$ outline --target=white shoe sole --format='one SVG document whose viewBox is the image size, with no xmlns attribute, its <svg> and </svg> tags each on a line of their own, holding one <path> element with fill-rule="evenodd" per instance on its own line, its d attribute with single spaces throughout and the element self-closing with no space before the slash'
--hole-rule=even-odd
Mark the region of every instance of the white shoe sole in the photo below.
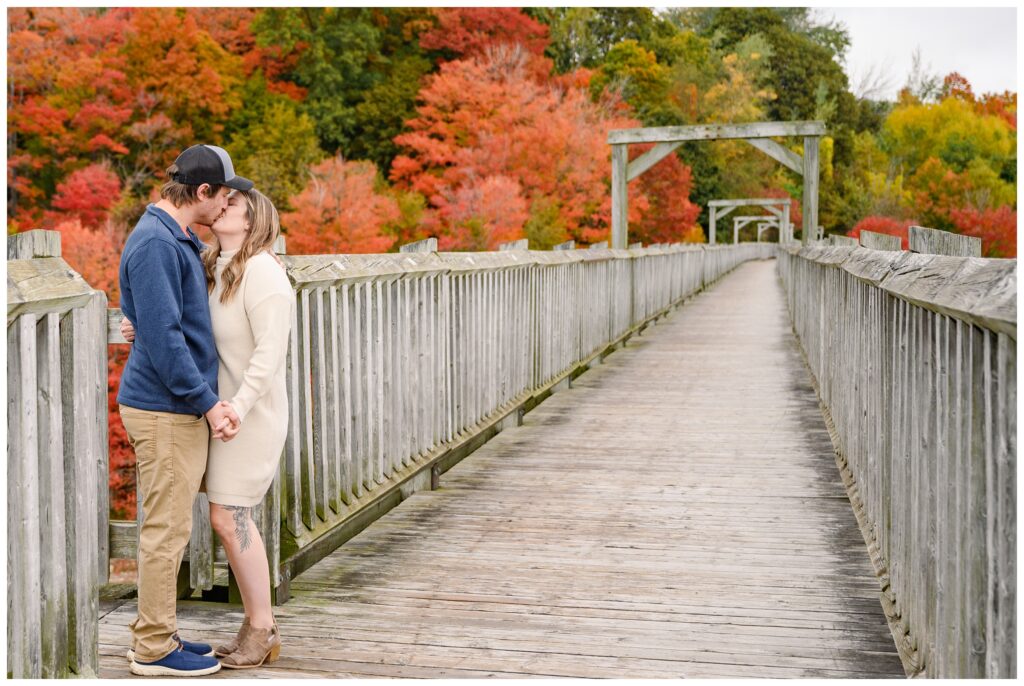
<svg viewBox="0 0 1024 686">
<path fill-rule="evenodd" d="M 162 676 L 195 677 L 208 675 L 220 671 L 221 665 L 219 662 L 215 665 L 205 669 L 197 670 L 178 670 L 164 666 L 141 664 L 133 660 L 130 665 L 130 670 L 133 674 L 141 676 Z"/>
<path fill-rule="evenodd" d="M 129 662 L 133 661 L 135 656 L 133 649 L 128 649 L 126 657 Z M 203 656 L 216 657 L 215 653 L 212 649 L 210 652 L 203 654 Z"/>
</svg>

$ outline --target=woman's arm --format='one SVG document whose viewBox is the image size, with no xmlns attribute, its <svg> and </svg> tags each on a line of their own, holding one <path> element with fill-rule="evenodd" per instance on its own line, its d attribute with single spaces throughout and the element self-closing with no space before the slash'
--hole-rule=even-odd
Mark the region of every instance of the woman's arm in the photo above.
<svg viewBox="0 0 1024 686">
<path fill-rule="evenodd" d="M 291 294 L 272 293 L 246 310 L 255 343 L 255 348 L 243 375 L 242 383 L 236 394 L 230 401 L 240 419 L 244 419 L 255 403 L 269 391 L 276 373 L 284 363 L 290 333 L 293 298 Z"/>
</svg>

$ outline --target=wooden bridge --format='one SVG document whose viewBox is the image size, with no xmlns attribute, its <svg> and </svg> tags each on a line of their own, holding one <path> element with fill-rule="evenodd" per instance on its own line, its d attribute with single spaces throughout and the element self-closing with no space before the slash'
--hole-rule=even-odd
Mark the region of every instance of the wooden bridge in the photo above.
<svg viewBox="0 0 1024 686">
<path fill-rule="evenodd" d="M 981 259 L 978 241 L 912 226 L 909 253 L 890 235 L 817 238 L 818 122 L 770 122 L 612 131 L 612 244 L 536 252 L 517 242 L 496 253 L 444 253 L 429 239 L 395 254 L 282 256 L 297 297 L 288 356 L 289 432 L 278 476 L 255 515 L 267 548 L 284 647 L 281 660 L 260 676 L 359 676 L 854 677 L 859 676 L 1016 677 L 1016 260 Z M 31 230 L 8 237 L 8 676 L 129 676 L 124 656 L 135 605 L 132 586 L 109 583 L 110 561 L 136 557 L 138 522 L 109 520 L 106 368 L 121 314 L 60 258 L 59 233 Z M 715 200 L 715 217 L 752 203 L 777 205 L 779 243 L 681 244 L 642 247 L 628 244 L 627 184 L 686 140 L 741 139 L 803 177 L 802 245 L 793 242 L 787 200 Z M 178 581 L 179 625 L 188 636 L 214 641 L 233 633 L 242 618 L 236 590 L 201 494 L 194 505 L 194 529 Z M 801 156 L 773 139 L 802 137 Z M 630 162 L 629 144 L 656 145 Z"/>
</svg>

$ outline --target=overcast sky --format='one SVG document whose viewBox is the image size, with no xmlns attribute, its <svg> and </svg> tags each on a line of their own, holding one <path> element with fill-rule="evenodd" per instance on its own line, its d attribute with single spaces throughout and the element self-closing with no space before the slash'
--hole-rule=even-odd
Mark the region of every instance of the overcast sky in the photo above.
<svg viewBox="0 0 1024 686">
<path fill-rule="evenodd" d="M 815 11 L 823 18 L 833 16 L 845 24 L 851 39 L 845 65 L 853 91 L 858 94 L 859 80 L 872 70 L 884 73 L 891 85 L 882 93 L 871 97 L 893 100 L 909 74 L 915 48 L 920 48 L 922 62 L 929 72 L 943 76 L 956 70 L 967 78 L 976 94 L 993 91 L 1017 90 L 1017 10 L 1013 8 L 819 8 Z"/>
</svg>

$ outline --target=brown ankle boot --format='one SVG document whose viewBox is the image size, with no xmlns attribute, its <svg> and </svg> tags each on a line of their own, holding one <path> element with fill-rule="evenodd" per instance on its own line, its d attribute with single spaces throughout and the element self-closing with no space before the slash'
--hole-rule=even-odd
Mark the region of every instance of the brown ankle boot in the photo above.
<svg viewBox="0 0 1024 686">
<path fill-rule="evenodd" d="M 250 626 L 248 632 L 237 649 L 221 661 L 222 666 L 231 669 L 245 669 L 258 667 L 264 664 L 276 661 L 279 657 L 281 645 L 278 627 L 275 622 L 273 628 L 263 629 Z"/>
<path fill-rule="evenodd" d="M 236 651 L 250 628 L 249 617 L 246 616 L 235 638 L 228 643 L 219 645 L 214 650 L 214 655 L 219 658 L 225 657 Z"/>
</svg>

